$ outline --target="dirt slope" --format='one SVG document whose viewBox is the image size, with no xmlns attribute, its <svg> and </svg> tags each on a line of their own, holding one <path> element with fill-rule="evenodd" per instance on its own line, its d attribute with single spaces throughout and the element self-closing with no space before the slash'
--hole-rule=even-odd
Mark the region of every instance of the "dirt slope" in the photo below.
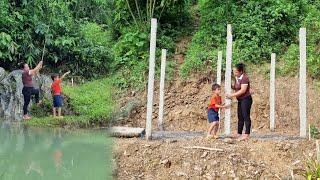
<svg viewBox="0 0 320 180">
<path fill-rule="evenodd" d="M 177 80 L 166 85 L 165 98 L 165 107 L 164 126 L 166 130 L 173 131 L 202 131 L 206 129 L 207 125 L 206 110 L 207 104 L 211 95 L 211 86 L 213 77 L 203 76 L 199 76 L 186 80 Z M 276 131 L 287 134 L 299 134 L 299 103 L 298 99 L 299 89 L 298 78 L 292 77 L 278 77 L 276 84 Z M 254 92 L 253 99 L 253 103 L 251 116 L 253 124 L 253 132 L 259 132 L 263 133 L 269 131 L 269 81 L 263 73 L 249 72 L 252 88 Z M 308 80 L 308 84 L 307 115 L 309 123 L 314 124 L 319 124 L 318 118 L 320 114 L 319 110 L 320 100 L 318 83 Z M 145 127 L 146 111 L 146 92 L 125 99 L 126 102 L 136 98 L 140 99 L 143 105 L 133 110 L 129 118 L 124 121 L 126 126 L 139 127 Z M 158 100 L 159 96 L 158 87 L 156 87 L 154 95 L 154 106 L 153 129 L 157 129 Z M 232 130 L 235 131 L 237 122 L 236 111 L 237 104 L 235 99 L 232 108 Z M 222 111 L 221 116 L 224 117 L 224 111 Z M 222 126 L 223 128 L 223 119 Z"/>
</svg>

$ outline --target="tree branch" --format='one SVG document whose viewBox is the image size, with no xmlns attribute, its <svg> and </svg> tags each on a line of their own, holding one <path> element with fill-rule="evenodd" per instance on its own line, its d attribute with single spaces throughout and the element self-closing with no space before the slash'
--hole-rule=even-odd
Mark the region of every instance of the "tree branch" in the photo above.
<svg viewBox="0 0 320 180">
<path fill-rule="evenodd" d="M 140 12 L 140 8 L 138 4 L 137 0 L 135 0 L 135 3 L 138 14 L 140 22 L 142 22 L 142 20 Z"/>
<path fill-rule="evenodd" d="M 136 19 L 131 9 L 129 2 L 129 0 L 126 0 L 128 8 L 134 21 L 137 26 L 138 26 L 137 20 Z"/>
<path fill-rule="evenodd" d="M 154 0 L 152 9 L 151 14 L 151 18 L 153 18 L 154 11 L 155 7 L 156 0 Z"/>
</svg>

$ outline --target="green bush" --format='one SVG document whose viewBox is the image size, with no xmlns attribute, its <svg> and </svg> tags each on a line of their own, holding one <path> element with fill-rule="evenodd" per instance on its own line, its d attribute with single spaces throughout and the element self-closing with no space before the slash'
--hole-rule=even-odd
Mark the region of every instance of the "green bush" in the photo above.
<svg viewBox="0 0 320 180">
<path fill-rule="evenodd" d="M 113 48 L 114 53 L 114 57 L 113 69 L 117 70 L 113 84 L 118 87 L 123 88 L 131 87 L 140 90 L 144 88 L 147 82 L 146 79 L 148 74 L 149 58 L 150 20 L 153 17 L 158 19 L 157 38 L 156 63 L 156 71 L 159 71 L 160 65 L 161 49 L 166 48 L 168 51 L 167 60 L 174 51 L 175 42 L 179 37 L 183 36 L 190 27 L 191 17 L 188 10 L 189 5 L 187 1 L 182 0 L 172 1 L 149 1 L 155 3 L 153 9 L 147 1 L 120 0 L 116 2 L 115 22 L 117 29 L 117 33 L 120 34 Z"/>
<path fill-rule="evenodd" d="M 121 36 L 118 40 L 118 41 L 113 48 L 114 53 L 115 57 L 115 64 L 116 68 L 119 67 L 131 68 L 134 65 L 139 61 L 142 61 L 148 58 L 148 52 L 145 50 L 148 48 L 149 44 L 147 44 L 148 40 L 148 35 L 146 32 L 142 32 L 138 30 L 137 30 L 133 32 L 128 32 Z"/>
<path fill-rule="evenodd" d="M 149 40 L 150 38 L 148 33 L 141 30 L 129 29 L 127 33 L 120 37 L 118 41 L 113 48 L 115 60 L 111 68 L 119 70 L 115 73 L 115 79 L 112 84 L 122 89 L 131 87 L 139 90 L 143 89 L 145 84 L 147 83 L 146 79 L 148 74 L 149 60 Z M 174 50 L 175 45 L 172 37 L 167 36 L 162 32 L 160 32 L 160 35 L 157 35 L 156 63 L 156 70 L 160 69 L 160 65 L 161 49 L 163 48 L 167 49 L 167 61 Z"/>
<path fill-rule="evenodd" d="M 88 82 L 77 87 L 66 86 L 64 89 L 64 92 L 68 98 L 68 103 L 72 108 L 75 113 L 82 116 L 86 116 L 94 120 L 107 120 L 113 111 L 114 103 L 112 95 L 112 87 L 110 83 L 110 79 L 106 78 Z"/>
<path fill-rule="evenodd" d="M 319 139 L 320 137 L 320 132 L 318 128 L 314 125 L 312 124 L 310 128 L 310 133 L 312 138 L 314 138 Z"/>
<path fill-rule="evenodd" d="M 186 59 L 184 63 L 183 63 L 181 67 L 180 74 L 184 77 L 186 77 L 191 72 L 195 72 L 203 68 L 205 64 L 204 63 L 205 61 L 210 59 L 214 59 L 214 53 L 211 52 L 206 50 L 205 47 L 199 44 L 192 42 L 190 46 L 191 47 L 187 52 Z M 197 36 L 197 35 L 198 34 L 194 35 Z"/>
<path fill-rule="evenodd" d="M 85 77 L 91 77 L 96 76 L 107 73 L 111 71 L 111 64 L 113 61 L 113 52 L 111 51 L 112 45 L 111 36 L 112 36 L 110 31 L 106 30 L 100 25 L 93 23 L 88 22 L 80 26 L 79 33 L 79 38 L 77 38 L 76 44 L 73 48 L 73 53 L 74 51 L 75 57 L 73 58 L 79 59 L 71 64 L 70 64 L 69 68 L 75 67 L 77 68 L 72 68 L 75 70 L 76 74 L 80 74 Z"/>
<path fill-rule="evenodd" d="M 318 17 L 320 16 L 320 5 L 315 3 L 314 4 L 310 4 L 306 7 L 308 7 L 308 13 L 307 13 L 305 18 L 301 25 L 302 27 L 306 27 L 307 35 L 307 67 L 308 74 L 315 78 L 319 78 L 320 76 L 320 66 L 319 68 L 320 60 L 320 48 L 319 44 L 320 40 L 320 36 L 319 32 L 320 28 L 320 21 Z M 298 72 L 299 66 L 299 51 L 298 42 L 296 42 L 292 44 L 282 58 L 282 61 L 286 63 L 284 70 L 287 72 L 291 72 L 295 73 Z"/>
</svg>

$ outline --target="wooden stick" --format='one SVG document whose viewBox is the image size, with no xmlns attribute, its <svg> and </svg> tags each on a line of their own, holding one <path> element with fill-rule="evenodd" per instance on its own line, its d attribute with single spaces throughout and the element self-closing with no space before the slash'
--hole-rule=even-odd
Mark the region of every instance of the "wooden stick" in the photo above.
<svg viewBox="0 0 320 180">
<path fill-rule="evenodd" d="M 43 61 L 45 51 L 46 43 L 46 39 L 45 37 L 44 44 L 42 54 L 41 61 Z"/>
<path fill-rule="evenodd" d="M 311 125 L 309 123 L 308 129 L 309 141 L 311 140 Z"/>
<path fill-rule="evenodd" d="M 221 129 L 220 126 L 221 128 L 220 122 L 222 121 L 222 117 L 221 116 L 219 121 L 217 133 L 218 135 L 221 134 Z M 221 115 L 221 110 L 219 110 L 219 115 Z"/>
<path fill-rule="evenodd" d="M 42 62 L 43 60 L 45 51 L 46 43 L 46 37 L 45 37 L 43 49 L 41 59 Z M 39 78 L 40 73 L 39 70 L 36 74 L 36 77 Z"/>
<path fill-rule="evenodd" d="M 278 178 L 280 180 L 282 180 L 279 175 L 275 174 L 273 175 Z"/>
<path fill-rule="evenodd" d="M 220 85 L 221 85 L 221 71 L 222 57 L 222 51 L 218 51 L 218 55 L 217 66 L 217 72 L 216 83 Z"/>
<path fill-rule="evenodd" d="M 319 140 L 316 140 L 316 146 L 317 158 L 317 162 L 320 163 L 320 147 Z"/>
<path fill-rule="evenodd" d="M 188 147 L 182 147 L 185 149 L 200 149 L 212 151 L 218 151 L 223 152 L 224 150 L 223 149 L 213 148 L 206 147 L 196 146 L 192 146 Z"/>
</svg>

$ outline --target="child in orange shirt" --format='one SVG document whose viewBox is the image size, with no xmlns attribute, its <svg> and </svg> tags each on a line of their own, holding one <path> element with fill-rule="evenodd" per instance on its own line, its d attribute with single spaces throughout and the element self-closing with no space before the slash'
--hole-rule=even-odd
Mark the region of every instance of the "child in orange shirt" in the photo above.
<svg viewBox="0 0 320 180">
<path fill-rule="evenodd" d="M 51 77 L 53 81 L 52 85 L 51 86 L 53 98 L 53 117 L 57 117 L 62 118 L 61 114 L 62 100 L 61 91 L 62 93 L 61 87 L 61 83 L 65 76 L 71 72 L 69 71 L 68 71 L 59 78 L 59 75 L 52 75 Z M 56 112 L 58 109 L 58 116 L 56 116 Z"/>
<path fill-rule="evenodd" d="M 210 100 L 210 102 L 208 106 L 208 120 L 210 124 L 210 126 L 207 133 L 207 138 L 213 138 L 217 139 L 218 138 L 217 133 L 219 125 L 219 109 L 222 108 L 226 108 L 227 106 L 223 104 L 222 105 L 222 100 L 220 95 L 221 93 L 221 86 L 218 84 L 213 84 L 212 87 L 213 94 Z"/>
</svg>

